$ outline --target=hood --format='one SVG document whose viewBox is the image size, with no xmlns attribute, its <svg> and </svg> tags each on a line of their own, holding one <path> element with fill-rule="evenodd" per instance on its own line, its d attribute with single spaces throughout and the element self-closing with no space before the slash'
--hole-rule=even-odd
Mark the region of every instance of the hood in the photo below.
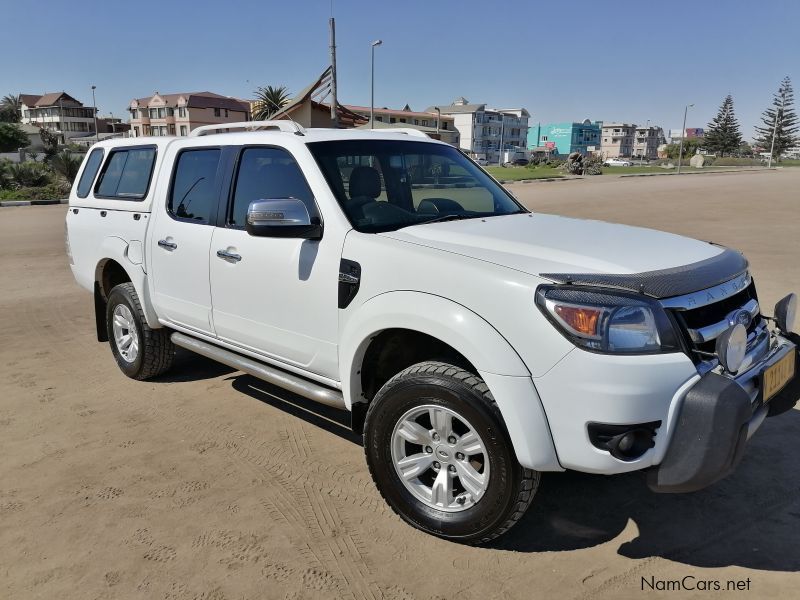
<svg viewBox="0 0 800 600">
<path fill-rule="evenodd" d="M 412 226 L 380 235 L 497 264 L 538 276 L 548 273 L 598 273 L 631 274 L 670 269 L 706 260 L 721 254 L 725 250 L 712 244 L 673 234 L 637 227 L 544 214 L 528 213 Z"/>
</svg>

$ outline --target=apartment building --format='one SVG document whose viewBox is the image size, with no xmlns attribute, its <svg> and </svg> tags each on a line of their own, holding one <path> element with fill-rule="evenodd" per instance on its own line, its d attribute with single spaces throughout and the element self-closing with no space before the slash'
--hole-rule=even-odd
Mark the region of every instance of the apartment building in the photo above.
<svg viewBox="0 0 800 600">
<path fill-rule="evenodd" d="M 27 94 L 20 94 L 21 112 L 21 124 L 44 128 L 61 136 L 61 141 L 65 142 L 71 138 L 89 136 L 94 134 L 95 130 L 94 119 L 96 111 L 95 107 L 87 106 L 63 91 L 43 95 Z"/>
<path fill-rule="evenodd" d="M 652 126 L 638 127 L 636 129 L 633 150 L 633 157 L 637 158 L 654 159 L 658 158 L 658 147 L 665 143 L 665 139 L 662 127 Z"/>
<path fill-rule="evenodd" d="M 162 94 L 156 92 L 153 96 L 131 100 L 129 107 L 131 117 L 130 121 L 132 137 L 149 136 L 186 136 L 191 131 L 199 126 L 246 121 L 250 120 L 250 106 L 248 102 L 206 91 L 205 92 Z"/>
<path fill-rule="evenodd" d="M 637 125 L 617 122 L 615 123 L 602 123 L 601 147 L 601 151 L 604 158 L 631 158 L 633 155 Z"/>
<path fill-rule="evenodd" d="M 540 148 L 550 148 L 552 153 L 567 156 L 575 151 L 585 155 L 600 151 L 601 125 L 599 121 L 593 122 L 587 119 L 582 122 L 567 122 L 533 125 L 528 129 L 527 145 L 529 149 Z"/>
<path fill-rule="evenodd" d="M 454 124 L 460 135 L 460 148 L 491 162 L 499 162 L 503 150 L 512 150 L 525 149 L 527 141 L 529 113 L 525 108 L 495 109 L 489 108 L 484 104 L 470 103 L 465 97 L 460 97 L 449 105 L 426 108 L 427 113 L 440 111 L 442 115 L 452 116 Z"/>
<path fill-rule="evenodd" d="M 375 128 L 381 128 L 385 125 L 400 127 L 409 127 L 423 131 L 431 137 L 458 147 L 460 139 L 459 131 L 455 127 L 455 120 L 452 116 L 433 112 L 421 112 L 411 111 L 407 105 L 404 109 L 374 108 Z M 351 105 L 345 105 L 345 108 L 368 119 L 370 115 L 370 107 Z M 369 128 L 369 123 L 366 124 L 363 128 Z"/>
</svg>

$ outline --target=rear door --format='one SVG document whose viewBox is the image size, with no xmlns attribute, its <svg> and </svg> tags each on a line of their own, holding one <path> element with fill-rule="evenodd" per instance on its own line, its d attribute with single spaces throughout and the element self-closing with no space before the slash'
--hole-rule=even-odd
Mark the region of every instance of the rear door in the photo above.
<svg viewBox="0 0 800 600">
<path fill-rule="evenodd" d="M 159 316 L 186 328 L 213 335 L 214 329 L 211 314 L 211 296 L 209 282 L 209 253 L 220 190 L 222 148 L 216 147 L 182 147 L 172 161 L 168 155 L 164 165 L 173 165 L 172 174 L 161 174 L 170 179 L 165 199 L 160 193 L 154 201 L 152 231 L 150 238 L 151 267 L 153 278 L 153 299 Z"/>
</svg>

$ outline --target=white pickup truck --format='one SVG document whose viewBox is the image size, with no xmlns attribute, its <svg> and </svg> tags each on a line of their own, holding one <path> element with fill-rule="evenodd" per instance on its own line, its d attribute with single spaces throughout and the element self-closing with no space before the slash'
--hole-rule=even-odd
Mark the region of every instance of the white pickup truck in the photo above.
<svg viewBox="0 0 800 600">
<path fill-rule="evenodd" d="M 71 192 L 66 224 L 68 254 L 77 283 L 94 293 L 97 339 L 109 342 L 116 363 L 127 376 L 142 380 L 158 376 L 170 368 L 177 345 L 314 400 L 350 411 L 353 430 L 363 434 L 367 464 L 381 495 L 405 521 L 436 536 L 476 544 L 496 538 L 519 520 L 534 498 L 542 472 L 572 470 L 609 475 L 643 469 L 654 491 L 679 492 L 700 489 L 731 473 L 764 417 L 792 409 L 800 395 L 794 293 L 781 300 L 769 317 L 762 314 L 746 259 L 733 250 L 663 232 L 529 212 L 483 170 L 455 148 L 410 131 L 306 130 L 285 120 L 199 128 L 189 136 L 117 139 L 98 143 L 89 151 Z"/>
</svg>

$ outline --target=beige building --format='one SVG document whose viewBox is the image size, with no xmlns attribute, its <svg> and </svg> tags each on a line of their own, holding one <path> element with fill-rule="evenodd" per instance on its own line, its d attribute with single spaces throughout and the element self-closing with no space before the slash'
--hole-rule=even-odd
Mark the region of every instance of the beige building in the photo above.
<svg viewBox="0 0 800 600">
<path fill-rule="evenodd" d="M 439 139 L 454 146 L 458 147 L 460 138 L 459 133 L 455 126 L 455 119 L 450 115 L 440 115 L 436 113 L 411 111 L 410 109 L 393 109 L 374 107 L 375 128 L 396 127 L 407 127 L 421 130 L 434 139 Z M 370 107 L 351 105 L 344 105 L 347 109 L 368 119 L 370 118 Z M 369 128 L 369 123 L 367 123 L 363 128 Z"/>
<path fill-rule="evenodd" d="M 601 151 L 604 158 L 629 158 L 633 156 L 634 146 L 637 128 L 635 124 L 617 123 L 606 123 L 604 122 L 602 126 L 601 139 Z"/>
<path fill-rule="evenodd" d="M 157 92 L 152 96 L 132 100 L 129 107 L 131 114 L 131 137 L 150 136 L 186 136 L 191 131 L 199 126 L 246 121 L 250 120 L 250 106 L 248 102 L 206 91 L 191 93 L 161 94 Z"/>
<path fill-rule="evenodd" d="M 20 94 L 21 124 L 44 128 L 60 136 L 63 142 L 72 138 L 84 137 L 94 135 L 95 131 L 94 121 L 95 113 L 95 107 L 85 106 L 79 101 L 65 92 L 56 92 L 42 95 L 28 94 Z"/>
</svg>

